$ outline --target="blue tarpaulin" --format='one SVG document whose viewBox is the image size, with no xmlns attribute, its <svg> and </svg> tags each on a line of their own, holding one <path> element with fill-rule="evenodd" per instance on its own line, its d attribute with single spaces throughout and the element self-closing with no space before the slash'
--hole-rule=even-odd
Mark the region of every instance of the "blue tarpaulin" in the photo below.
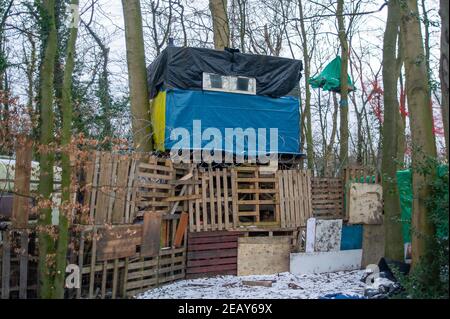
<svg viewBox="0 0 450 319">
<path fill-rule="evenodd" d="M 278 149 L 271 153 L 299 154 L 300 146 L 300 114 L 298 98 L 290 96 L 275 98 L 264 96 L 230 93 L 194 90 L 168 89 L 166 98 L 165 149 L 169 149 L 182 139 L 180 135 L 171 137 L 171 132 L 176 128 L 184 128 L 190 133 L 191 143 L 194 139 L 193 124 L 195 120 L 201 120 L 201 131 L 206 139 L 201 142 L 201 146 L 192 144 L 190 149 L 204 149 L 212 139 L 208 135 L 215 130 L 204 131 L 208 128 L 215 128 L 223 135 L 219 145 L 215 149 L 242 155 L 250 155 L 268 153 L 273 148 L 270 144 L 270 128 L 278 128 Z M 244 139 L 244 153 L 236 150 L 236 137 L 225 132 L 240 127 L 246 134 L 245 129 L 254 130 L 257 137 L 256 141 L 257 149 L 247 149 L 247 139 Z M 265 136 L 265 141 L 260 137 Z"/>
</svg>

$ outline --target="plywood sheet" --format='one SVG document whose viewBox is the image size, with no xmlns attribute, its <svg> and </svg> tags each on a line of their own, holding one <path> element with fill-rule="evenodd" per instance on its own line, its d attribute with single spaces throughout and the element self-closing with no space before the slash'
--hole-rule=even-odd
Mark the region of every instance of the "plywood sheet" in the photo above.
<svg viewBox="0 0 450 319">
<path fill-rule="evenodd" d="M 382 224 L 383 219 L 382 218 L 382 186 L 378 184 L 356 183 L 351 183 L 349 189 L 348 198 L 347 198 L 349 221 L 350 224 Z"/>
<path fill-rule="evenodd" d="M 259 275 L 272 274 L 289 271 L 290 238 L 285 236 L 278 236 L 276 237 L 241 237 L 238 241 L 238 275 Z"/>
<path fill-rule="evenodd" d="M 144 215 L 142 243 L 141 250 L 141 257 L 147 257 L 154 256 L 158 255 L 160 249 L 161 237 L 161 231 L 162 213 L 146 212 Z"/>
<path fill-rule="evenodd" d="M 340 251 L 324 252 L 302 253 L 294 253 L 290 254 L 290 272 L 297 275 L 343 271 L 356 270 L 361 268 L 362 249 L 350 250 Z"/>
</svg>

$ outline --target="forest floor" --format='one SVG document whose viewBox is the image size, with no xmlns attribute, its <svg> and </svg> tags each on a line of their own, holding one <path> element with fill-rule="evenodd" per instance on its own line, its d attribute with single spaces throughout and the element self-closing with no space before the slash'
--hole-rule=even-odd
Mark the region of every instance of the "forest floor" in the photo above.
<svg viewBox="0 0 450 319">
<path fill-rule="evenodd" d="M 139 299 L 242 299 L 316 299 L 324 296 L 330 294 L 340 293 L 355 296 L 363 296 L 366 285 L 361 280 L 364 274 L 364 270 L 353 271 L 303 275 L 295 275 L 288 272 L 272 275 L 244 276 L 220 276 L 209 278 L 202 278 L 187 280 L 183 280 L 144 292 L 135 297 Z M 243 284 L 243 281 L 254 281 L 257 280 L 272 280 L 272 287 L 250 286 Z"/>
</svg>

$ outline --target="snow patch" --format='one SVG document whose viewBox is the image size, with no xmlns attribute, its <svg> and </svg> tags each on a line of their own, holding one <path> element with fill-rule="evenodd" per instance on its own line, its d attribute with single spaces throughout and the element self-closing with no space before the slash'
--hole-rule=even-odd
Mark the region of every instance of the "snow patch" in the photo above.
<svg viewBox="0 0 450 319">
<path fill-rule="evenodd" d="M 187 280 L 183 280 L 157 288 L 149 290 L 136 296 L 137 299 L 246 299 L 250 298 L 257 299 L 316 299 L 327 294 L 338 293 L 353 295 L 363 296 L 366 285 L 360 280 L 364 274 L 364 270 L 358 270 L 354 271 L 344 271 L 331 273 L 296 275 L 286 272 L 273 275 L 243 276 L 220 276 L 209 278 L 202 278 Z M 245 280 L 273 280 L 273 287 L 246 286 L 241 283 Z"/>
</svg>

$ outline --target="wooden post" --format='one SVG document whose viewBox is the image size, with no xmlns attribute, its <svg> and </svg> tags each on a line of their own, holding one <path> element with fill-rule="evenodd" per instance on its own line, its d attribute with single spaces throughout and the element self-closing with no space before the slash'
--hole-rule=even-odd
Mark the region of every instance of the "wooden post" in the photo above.
<svg viewBox="0 0 450 319">
<path fill-rule="evenodd" d="M 14 187 L 13 207 L 12 216 L 12 224 L 13 228 L 26 228 L 28 224 L 30 205 L 30 185 L 31 171 L 32 149 L 32 141 L 25 135 L 20 135 L 17 137 L 16 148 L 15 176 Z"/>
</svg>

